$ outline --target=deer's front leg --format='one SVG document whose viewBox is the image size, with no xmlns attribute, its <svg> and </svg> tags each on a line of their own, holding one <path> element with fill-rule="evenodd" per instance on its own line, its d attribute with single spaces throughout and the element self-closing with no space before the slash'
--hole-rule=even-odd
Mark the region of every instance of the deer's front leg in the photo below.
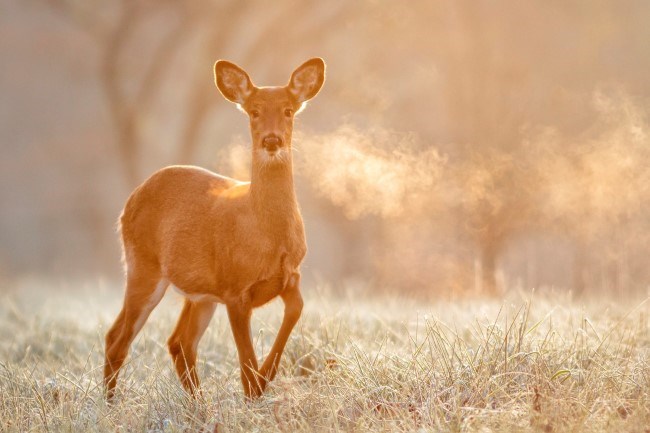
<svg viewBox="0 0 650 433">
<path fill-rule="evenodd" d="M 260 370 L 260 374 L 264 381 L 262 389 L 266 386 L 266 381 L 271 381 L 275 377 L 281 357 L 288 339 L 294 327 L 300 318 L 303 306 L 303 302 L 299 288 L 300 278 L 300 273 L 294 273 L 290 278 L 287 286 L 280 295 L 285 305 L 283 320 L 275 341 Z"/>
<path fill-rule="evenodd" d="M 228 315 L 235 342 L 237 347 L 241 373 L 241 379 L 245 395 L 249 398 L 257 398 L 263 391 L 264 385 L 258 371 L 258 366 L 252 342 L 250 328 L 250 324 L 252 309 L 249 305 L 243 305 L 239 303 L 227 306 Z"/>
</svg>

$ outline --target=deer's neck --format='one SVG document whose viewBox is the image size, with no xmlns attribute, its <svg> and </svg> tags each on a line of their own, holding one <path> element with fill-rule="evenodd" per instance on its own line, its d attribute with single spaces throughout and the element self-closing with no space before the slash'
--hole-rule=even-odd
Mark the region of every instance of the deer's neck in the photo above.
<svg viewBox="0 0 650 433">
<path fill-rule="evenodd" d="M 268 228 L 272 228 L 272 232 L 281 232 L 291 226 L 295 221 L 298 209 L 294 186 L 291 160 L 281 165 L 265 166 L 254 159 L 253 164 L 250 191 L 250 195 L 253 209 L 260 224 Z"/>
</svg>

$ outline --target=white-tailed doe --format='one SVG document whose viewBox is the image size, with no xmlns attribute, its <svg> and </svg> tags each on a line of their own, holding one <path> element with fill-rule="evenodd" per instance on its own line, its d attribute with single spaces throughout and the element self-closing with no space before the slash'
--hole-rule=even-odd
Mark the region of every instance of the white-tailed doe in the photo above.
<svg viewBox="0 0 650 433">
<path fill-rule="evenodd" d="M 321 58 L 313 58 L 297 68 L 285 87 L 256 87 L 244 70 L 227 61 L 217 61 L 214 68 L 216 85 L 226 99 L 237 104 L 249 115 L 252 140 L 252 182 L 242 182 L 193 166 L 171 166 L 156 172 L 133 192 L 126 203 L 120 219 L 126 274 L 126 287 L 123 308 L 106 336 L 104 382 L 108 399 L 113 397 L 118 375 L 131 344 L 171 283 L 185 296 L 184 306 L 176 327 L 168 341 L 169 350 L 181 382 L 188 392 L 196 394 L 199 384 L 196 368 L 197 346 L 211 319 L 218 303 L 225 304 L 238 352 L 244 393 L 249 397 L 258 397 L 274 377 L 287 340 L 301 314 L 303 303 L 299 287 L 300 279 L 299 266 L 306 252 L 304 229 L 294 190 L 291 145 L 294 116 L 308 100 L 317 95 L 324 81 L 325 65 Z M 260 368 L 252 345 L 250 327 L 251 311 L 278 296 L 285 302 L 284 317 L 274 344 Z"/>
</svg>

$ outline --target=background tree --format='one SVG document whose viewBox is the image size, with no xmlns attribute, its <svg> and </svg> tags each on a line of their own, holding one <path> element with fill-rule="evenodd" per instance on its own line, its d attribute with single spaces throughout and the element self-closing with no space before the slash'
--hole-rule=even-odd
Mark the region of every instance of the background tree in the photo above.
<svg viewBox="0 0 650 433">
<path fill-rule="evenodd" d="M 592 105 L 599 120 L 577 137 L 567 137 L 552 129 L 542 132 L 530 147 L 538 162 L 538 171 L 542 181 L 541 202 L 548 230 L 558 230 L 574 241 L 573 287 L 578 293 L 590 288 L 600 288 L 618 291 L 644 278 L 638 272 L 641 247 L 648 240 L 648 202 L 650 198 L 650 174 L 647 169 L 650 153 L 649 127 L 647 121 L 647 113 L 622 90 L 610 89 L 608 94 L 600 90 L 593 93 Z"/>
<path fill-rule="evenodd" d="M 311 14 L 317 15 L 322 11 L 305 2 L 280 1 L 275 4 L 274 14 L 260 19 L 255 4 L 237 1 L 225 2 L 201 1 L 197 2 L 138 0 L 126 0 L 90 3 L 74 0 L 49 0 L 50 5 L 88 33 L 95 42 L 100 53 L 101 65 L 98 73 L 116 135 L 115 141 L 128 185 L 131 189 L 146 176 L 142 161 L 148 149 L 165 141 L 159 133 L 169 134 L 168 129 L 158 123 L 172 122 L 177 125 L 175 151 L 170 159 L 176 163 L 189 163 L 193 161 L 202 135 L 206 116 L 215 103 L 214 88 L 211 77 L 212 65 L 216 59 L 229 55 L 236 57 L 241 64 L 257 66 L 267 60 L 271 48 L 265 42 L 267 35 L 288 24 L 308 19 Z M 305 43 L 318 38 L 344 13 L 350 13 L 353 8 L 342 3 L 332 5 L 326 16 L 312 22 L 308 29 L 301 34 L 301 41 Z M 182 88 L 186 95 L 180 98 L 183 110 L 173 109 L 173 116 L 182 120 L 171 119 L 163 100 L 178 87 Z M 171 66 L 175 60 L 192 58 L 191 62 L 185 62 L 186 69 L 181 81 Z M 155 24 L 163 30 L 146 39 L 141 33 Z M 261 23 L 252 31 L 245 24 L 251 21 Z"/>
</svg>

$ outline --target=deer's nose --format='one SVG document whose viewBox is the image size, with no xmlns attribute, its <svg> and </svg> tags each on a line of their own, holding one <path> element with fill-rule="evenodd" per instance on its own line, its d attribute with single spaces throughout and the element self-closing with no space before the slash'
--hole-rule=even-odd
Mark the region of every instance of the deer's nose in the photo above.
<svg viewBox="0 0 650 433">
<path fill-rule="evenodd" d="M 264 148 L 268 151 L 274 151 L 278 148 L 282 146 L 282 140 L 279 136 L 275 135 L 268 135 L 270 136 L 266 136 L 263 140 L 263 144 Z"/>
</svg>

